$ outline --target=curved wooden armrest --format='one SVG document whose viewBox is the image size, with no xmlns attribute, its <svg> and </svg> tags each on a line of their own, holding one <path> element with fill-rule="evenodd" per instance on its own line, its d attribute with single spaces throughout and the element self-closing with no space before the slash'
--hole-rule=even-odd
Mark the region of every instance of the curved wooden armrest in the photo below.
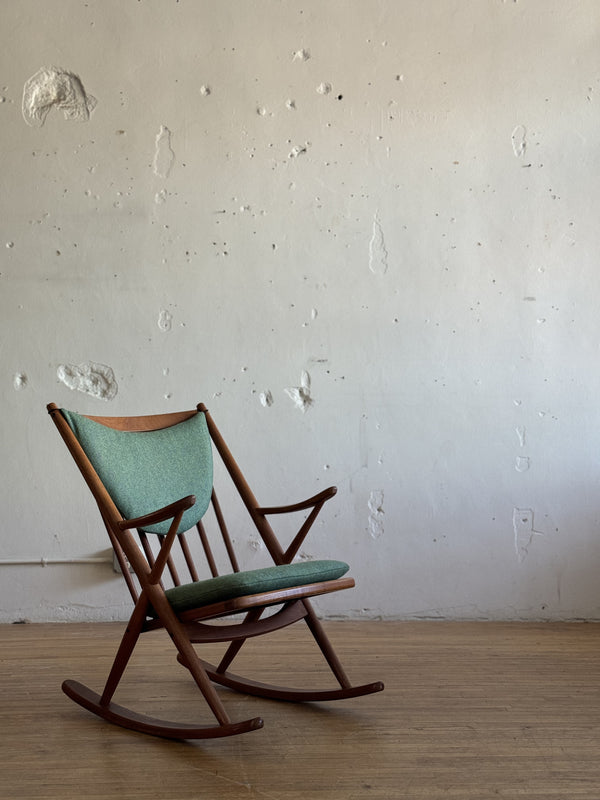
<svg viewBox="0 0 600 800">
<path fill-rule="evenodd" d="M 161 575 L 166 564 L 184 512 L 195 504 L 196 500 L 195 495 L 190 495 L 155 511 L 137 518 L 123 520 L 118 523 L 119 528 L 124 531 L 129 529 L 140 528 L 172 518 L 168 533 L 161 537 L 161 546 L 147 579 L 150 584 L 155 585 L 160 581 Z"/>
<path fill-rule="evenodd" d="M 337 487 L 333 486 L 322 491 L 316 495 L 306 500 L 291 505 L 270 507 L 260 507 L 256 508 L 257 513 L 263 515 L 287 513 L 291 513 L 313 507 L 317 505 L 321 505 L 334 496 L 337 492 Z"/>
<path fill-rule="evenodd" d="M 181 513 L 194 505 L 196 501 L 195 495 L 190 495 L 164 507 L 155 511 L 137 518 L 119 521 L 118 525 L 121 530 L 140 528 L 166 520 L 173 518 L 179 513 Z"/>
</svg>

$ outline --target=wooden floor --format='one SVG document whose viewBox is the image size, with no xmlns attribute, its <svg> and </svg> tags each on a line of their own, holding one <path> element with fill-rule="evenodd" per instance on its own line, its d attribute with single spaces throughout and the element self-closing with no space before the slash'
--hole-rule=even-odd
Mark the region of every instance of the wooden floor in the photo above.
<svg viewBox="0 0 600 800">
<path fill-rule="evenodd" d="M 600 800 L 600 625 L 589 624 L 422 623 L 336 622 L 326 626 L 354 681 L 384 679 L 387 688 L 383 693 L 333 704 L 293 705 L 222 692 L 232 719 L 264 716 L 265 729 L 232 738 L 198 742 L 165 741 L 120 729 L 89 714 L 63 695 L 59 683 L 68 676 L 100 689 L 122 631 L 121 624 L 0 625 L 0 710 L 0 798 L 96 800 L 102 798 L 236 800 L 376 800 L 452 798 L 459 800 L 534 798 L 538 800 Z M 174 662 L 170 643 L 163 631 L 145 635 L 127 674 L 128 678 L 116 699 L 154 714 L 206 721 L 210 720 L 185 670 Z M 312 684 L 321 676 L 320 664 L 301 626 L 252 644 L 245 659 L 252 655 L 268 680 L 285 679 L 290 652 L 301 654 L 307 666 L 295 685 Z"/>
</svg>

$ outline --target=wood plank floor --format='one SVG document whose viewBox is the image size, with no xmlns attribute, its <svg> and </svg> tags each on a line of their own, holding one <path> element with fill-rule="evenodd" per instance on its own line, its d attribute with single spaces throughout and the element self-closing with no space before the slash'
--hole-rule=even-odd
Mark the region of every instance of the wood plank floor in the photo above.
<svg viewBox="0 0 600 800">
<path fill-rule="evenodd" d="M 354 681 L 385 680 L 385 692 L 334 704 L 293 705 L 222 692 L 232 719 L 264 716 L 265 729 L 232 738 L 191 743 L 162 740 L 126 731 L 94 717 L 63 696 L 59 686 L 64 677 L 76 678 L 100 690 L 123 628 L 122 624 L 0 625 L 0 739 L 1 751 L 0 798 L 96 800 L 117 797 L 123 800 L 242 800 L 349 800 L 534 798 L 538 800 L 600 800 L 600 625 L 569 624 L 336 622 L 325 625 Z M 174 662 L 170 643 L 163 631 L 144 636 L 117 699 L 151 713 L 203 722 L 210 720 L 185 670 Z M 241 661 L 257 664 L 266 680 L 283 681 L 292 652 L 304 658 L 305 668 L 294 684 L 309 685 L 325 674 L 302 627 L 296 626 L 259 643 L 255 639 Z"/>
</svg>

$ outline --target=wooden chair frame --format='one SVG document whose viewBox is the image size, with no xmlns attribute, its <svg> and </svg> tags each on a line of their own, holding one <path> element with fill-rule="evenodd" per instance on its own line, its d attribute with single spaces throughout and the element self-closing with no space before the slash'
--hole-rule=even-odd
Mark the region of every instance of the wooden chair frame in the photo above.
<svg viewBox="0 0 600 800">
<path fill-rule="evenodd" d="M 168 738 L 200 739 L 232 735 L 262 728 L 263 720 L 259 717 L 232 723 L 213 683 L 241 692 L 268 698 L 292 701 L 318 701 L 350 698 L 383 690 L 382 682 L 352 686 L 310 602 L 310 597 L 353 587 L 354 579 L 347 577 L 235 598 L 178 613 L 174 611 L 165 594 L 163 579 L 167 568 L 175 585 L 181 584 L 171 552 L 174 541 L 179 541 L 192 581 L 197 581 L 198 577 L 185 534 L 176 534 L 184 511 L 194 505 L 195 499 L 192 495 L 137 519 L 123 519 L 75 435 L 56 404 L 52 403 L 46 407 L 96 500 L 114 550 L 134 603 L 134 608 L 120 644 L 102 694 L 98 694 L 82 684 L 71 680 L 63 682 L 63 691 L 78 704 L 105 719 L 130 729 Z M 161 628 L 167 631 L 176 647 L 178 661 L 188 669 L 216 719 L 216 724 L 205 725 L 185 724 L 148 717 L 116 704 L 112 699 L 141 633 Z M 276 507 L 260 506 L 205 406 L 200 404 L 191 411 L 136 417 L 88 417 L 106 426 L 123 431 L 149 431 L 167 428 L 200 413 L 204 414 L 211 439 L 275 565 L 291 564 L 325 502 L 337 492 L 331 487 L 300 503 Z M 231 673 L 229 667 L 247 639 L 282 628 L 303 618 L 336 678 L 338 686 L 322 690 L 287 688 L 257 682 Z M 307 512 L 305 520 L 287 548 L 282 547 L 267 517 L 300 511 Z M 209 642 L 230 642 L 218 666 L 210 664 L 198 657 L 194 645 Z M 213 489 L 212 504 L 233 572 L 240 570 L 217 497 Z M 155 556 L 142 527 L 172 519 L 167 535 L 162 536 L 159 552 Z M 196 527 L 213 577 L 219 574 L 202 520 Z M 216 620 L 240 613 L 245 615 L 243 621 L 220 624 Z M 264 609 L 280 606 L 275 612 L 263 617 Z M 129 569 L 130 564 L 139 582 L 137 586 Z M 136 530 L 140 538 L 142 550 L 133 535 Z"/>
</svg>

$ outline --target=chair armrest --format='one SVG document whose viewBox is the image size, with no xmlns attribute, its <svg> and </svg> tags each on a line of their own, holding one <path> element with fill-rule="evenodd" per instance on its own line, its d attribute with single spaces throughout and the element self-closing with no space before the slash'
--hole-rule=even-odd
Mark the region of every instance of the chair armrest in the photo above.
<svg viewBox="0 0 600 800">
<path fill-rule="evenodd" d="M 337 492 L 337 487 L 333 486 L 324 490 L 312 497 L 301 502 L 285 506 L 265 507 L 260 507 L 256 508 L 256 512 L 263 516 L 272 514 L 291 513 L 307 509 L 322 504 L 334 496 Z"/>
<path fill-rule="evenodd" d="M 190 495 L 153 512 L 134 519 L 123 520 L 118 523 L 119 529 L 124 530 L 138 528 L 142 528 L 147 525 L 154 524 L 169 519 L 174 518 L 177 514 L 186 510 L 194 505 L 196 501 L 195 495 Z"/>
<path fill-rule="evenodd" d="M 175 539 L 184 512 L 195 504 L 196 500 L 195 495 L 190 495 L 153 512 L 134 519 L 123 520 L 118 523 L 120 529 L 124 531 L 134 528 L 139 528 L 172 518 L 168 533 L 162 537 L 160 550 L 147 577 L 148 582 L 152 585 L 158 584 L 165 566 L 168 560 L 171 548 Z"/>
<path fill-rule="evenodd" d="M 287 564 L 291 562 L 297 553 L 307 534 L 326 501 L 333 497 L 337 492 L 337 487 L 329 487 L 316 495 L 304 501 L 292 505 L 272 507 L 259 507 L 255 509 L 256 514 L 264 519 L 259 520 L 270 529 L 269 523 L 263 518 L 269 514 L 277 514 L 288 513 L 311 509 L 300 529 L 285 552 L 281 552 L 281 560 L 276 563 L 283 563 Z"/>
</svg>

